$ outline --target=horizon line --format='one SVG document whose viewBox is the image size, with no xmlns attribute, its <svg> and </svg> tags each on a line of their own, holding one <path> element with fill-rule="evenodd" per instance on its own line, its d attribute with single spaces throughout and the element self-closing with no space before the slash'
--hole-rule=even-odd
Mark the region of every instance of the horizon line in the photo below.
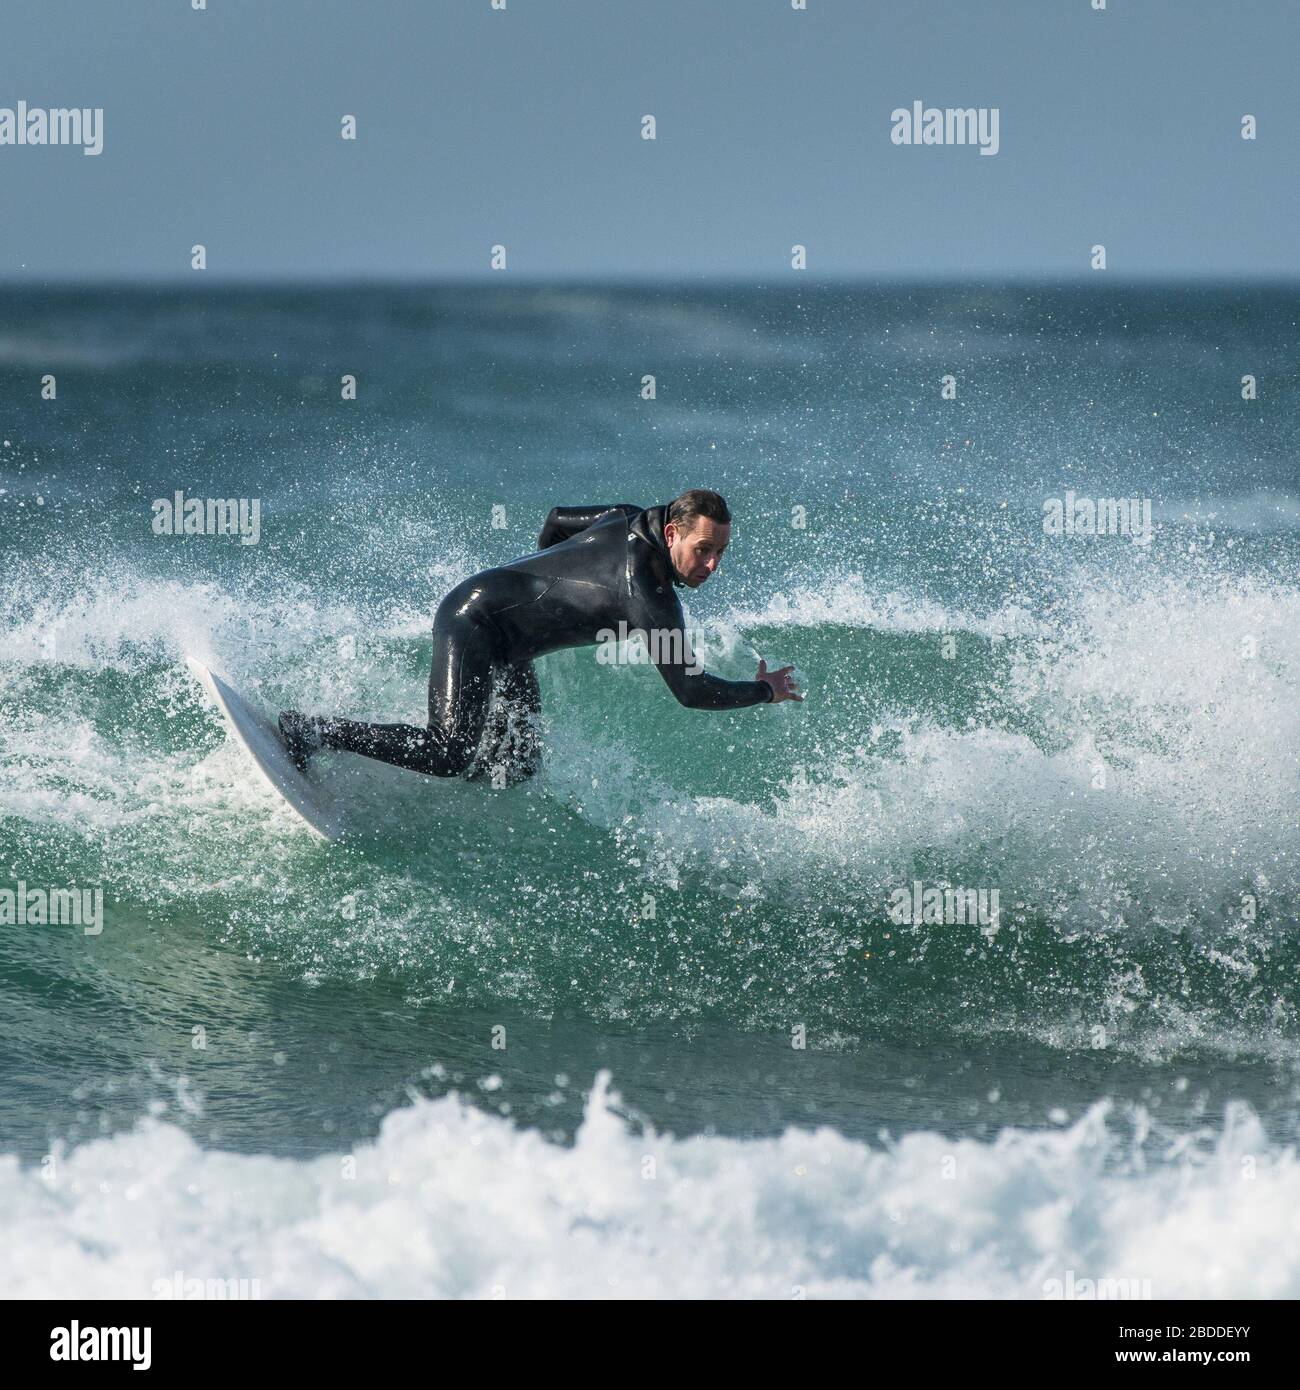
<svg viewBox="0 0 1300 1390">
<path fill-rule="evenodd" d="M 1203 288 L 1239 286 L 1300 287 L 1300 271 L 1152 272 L 1128 273 L 1087 271 L 1062 274 L 1042 272 L 969 273 L 965 272 L 839 273 L 783 272 L 781 282 L 756 274 L 608 273 L 567 272 L 537 276 L 501 271 L 464 274 L 343 273 L 315 275 L 248 274 L 215 276 L 207 271 L 174 276 L 60 275 L 37 277 L 0 275 L 0 290 L 69 290 L 84 289 L 151 290 L 420 288 L 502 288 L 508 285 L 532 289 L 564 286 L 710 288 L 730 287 L 798 291 L 807 288 L 898 286 L 929 287 L 1048 287 L 1071 288 L 1115 286 L 1183 286 Z M 783 278 L 797 274 L 798 283 Z"/>
</svg>

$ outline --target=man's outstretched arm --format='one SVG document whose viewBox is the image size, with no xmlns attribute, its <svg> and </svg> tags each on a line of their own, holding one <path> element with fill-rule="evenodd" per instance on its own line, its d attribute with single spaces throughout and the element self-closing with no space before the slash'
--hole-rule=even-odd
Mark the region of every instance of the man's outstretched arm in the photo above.
<svg viewBox="0 0 1300 1390">
<path fill-rule="evenodd" d="M 565 507 L 554 507 L 548 515 L 539 536 L 537 549 L 542 550 L 573 537 L 589 527 L 598 517 L 611 510 L 621 511 L 630 518 L 644 509 L 632 504 L 603 504 L 595 506 Z"/>
<path fill-rule="evenodd" d="M 802 702 L 803 698 L 790 674 L 795 669 L 791 665 L 769 672 L 765 660 L 760 659 L 756 681 L 732 681 L 713 676 L 697 668 L 694 675 L 682 663 L 656 662 L 661 674 L 680 703 L 689 708 L 716 710 L 741 708 L 758 703 L 779 703 L 786 700 Z"/>
<path fill-rule="evenodd" d="M 730 680 L 715 676 L 705 671 L 692 650 L 680 601 L 673 594 L 653 600 L 641 610 L 636 626 L 649 646 L 650 658 L 677 701 L 686 708 L 710 710 L 738 709 L 758 704 L 803 699 L 791 677 L 792 665 L 770 672 L 761 658 L 755 681 Z"/>
<path fill-rule="evenodd" d="M 661 675 L 678 702 L 687 708 L 711 710 L 735 709 L 773 701 L 774 689 L 764 681 L 733 681 L 714 676 L 694 665 L 693 658 L 690 663 L 679 661 L 659 661 L 655 663 Z"/>
<path fill-rule="evenodd" d="M 778 703 L 784 700 L 803 700 L 790 674 L 792 665 L 769 673 L 765 660 L 760 659 L 757 677 L 752 681 L 734 681 L 711 675 L 698 664 L 680 620 L 647 627 L 645 632 L 650 644 L 650 656 L 675 698 L 686 708 L 712 710 L 738 709 L 761 703 Z"/>
</svg>

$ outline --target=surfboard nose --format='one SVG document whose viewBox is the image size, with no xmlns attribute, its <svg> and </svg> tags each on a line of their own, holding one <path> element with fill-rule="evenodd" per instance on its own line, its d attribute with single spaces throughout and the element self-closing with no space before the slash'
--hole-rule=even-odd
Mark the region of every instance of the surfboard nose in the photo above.
<svg viewBox="0 0 1300 1390">
<path fill-rule="evenodd" d="M 203 686 L 222 715 L 230 736 L 247 754 L 263 780 L 277 795 L 315 834 L 328 841 L 340 839 L 345 830 L 328 796 L 296 767 L 278 729 L 274 728 L 268 719 L 246 701 L 231 685 L 196 658 L 186 655 L 186 664 Z"/>
</svg>

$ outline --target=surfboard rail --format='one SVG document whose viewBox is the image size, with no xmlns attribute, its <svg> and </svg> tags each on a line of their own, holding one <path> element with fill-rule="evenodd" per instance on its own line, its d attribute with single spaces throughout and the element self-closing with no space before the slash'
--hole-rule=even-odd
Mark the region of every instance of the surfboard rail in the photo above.
<svg viewBox="0 0 1300 1390">
<path fill-rule="evenodd" d="M 338 841 L 344 834 L 343 824 L 324 793 L 303 775 L 290 759 L 278 731 L 265 716 L 255 709 L 223 678 L 194 656 L 186 656 L 186 663 L 222 714 L 230 736 L 248 755 L 264 781 L 315 835 L 328 842 Z"/>
</svg>

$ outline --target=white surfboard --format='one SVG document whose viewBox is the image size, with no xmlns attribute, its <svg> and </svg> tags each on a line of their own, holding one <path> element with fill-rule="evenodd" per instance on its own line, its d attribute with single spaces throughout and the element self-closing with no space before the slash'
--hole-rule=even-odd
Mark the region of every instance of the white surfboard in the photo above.
<svg viewBox="0 0 1300 1390">
<path fill-rule="evenodd" d="M 277 729 L 261 714 L 250 706 L 230 685 L 194 657 L 186 657 L 187 664 L 212 698 L 224 717 L 231 736 L 248 754 L 266 782 L 315 834 L 328 841 L 335 841 L 343 835 L 343 825 L 325 794 L 302 774 L 290 759 Z"/>
</svg>

